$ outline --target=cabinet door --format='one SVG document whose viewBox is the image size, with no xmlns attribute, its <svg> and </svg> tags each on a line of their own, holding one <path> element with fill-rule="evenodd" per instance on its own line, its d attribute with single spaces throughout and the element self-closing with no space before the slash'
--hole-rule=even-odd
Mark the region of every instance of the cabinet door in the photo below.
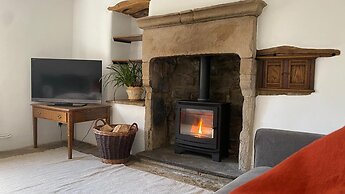
<svg viewBox="0 0 345 194">
<path fill-rule="evenodd" d="M 310 80 L 311 64 L 310 60 L 306 59 L 291 59 L 293 60 L 288 60 L 288 67 L 287 88 L 290 89 L 309 89 L 310 85 Z"/>
<path fill-rule="evenodd" d="M 263 82 L 262 84 L 263 88 L 282 88 L 283 86 L 283 72 L 284 64 L 283 60 L 267 60 L 264 62 L 263 69 Z"/>
</svg>

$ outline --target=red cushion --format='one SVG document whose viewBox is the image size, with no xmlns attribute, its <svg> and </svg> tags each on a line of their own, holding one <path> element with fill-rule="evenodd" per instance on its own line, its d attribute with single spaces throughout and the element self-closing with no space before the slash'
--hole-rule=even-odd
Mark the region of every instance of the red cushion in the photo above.
<svg viewBox="0 0 345 194">
<path fill-rule="evenodd" d="M 234 190 L 231 194 L 341 194 L 345 193 L 345 127 L 342 128 L 310 144 L 294 154 L 269 171 Z"/>
</svg>

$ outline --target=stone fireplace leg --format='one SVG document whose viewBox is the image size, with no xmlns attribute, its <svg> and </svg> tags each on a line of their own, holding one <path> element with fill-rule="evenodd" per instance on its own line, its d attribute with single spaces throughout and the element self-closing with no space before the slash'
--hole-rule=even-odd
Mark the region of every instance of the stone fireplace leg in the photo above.
<svg viewBox="0 0 345 194">
<path fill-rule="evenodd" d="M 244 97 L 243 107 L 242 130 L 240 134 L 239 158 L 239 168 L 244 171 L 246 171 L 250 169 L 252 165 L 253 155 L 254 121 L 255 107 L 256 85 L 255 87 L 256 81 L 256 72 L 257 68 L 254 59 L 250 58 L 251 59 L 241 59 L 240 70 L 240 85 L 243 97 Z"/>
<path fill-rule="evenodd" d="M 144 128 L 145 134 L 145 150 L 151 150 L 153 149 L 152 140 L 152 105 L 151 101 L 152 93 L 152 89 L 150 85 L 150 75 L 149 66 L 150 66 L 149 62 L 143 62 L 142 67 L 142 73 L 143 85 L 145 89 L 146 94 L 145 97 L 145 130 Z"/>
</svg>

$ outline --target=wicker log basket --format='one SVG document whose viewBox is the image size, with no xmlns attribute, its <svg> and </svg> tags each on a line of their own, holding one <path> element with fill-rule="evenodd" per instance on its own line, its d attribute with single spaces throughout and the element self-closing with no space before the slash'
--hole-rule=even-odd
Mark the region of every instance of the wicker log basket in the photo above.
<svg viewBox="0 0 345 194">
<path fill-rule="evenodd" d="M 100 128 L 107 124 L 104 120 L 98 119 L 95 123 L 93 130 L 96 138 L 98 150 L 99 150 L 102 160 L 102 162 L 109 164 L 118 164 L 125 163 L 129 160 L 130 152 L 137 130 L 138 132 L 138 127 L 136 123 L 132 124 L 128 133 L 118 132 L 111 132 L 101 131 Z M 112 125 L 108 124 L 113 128 L 118 125 Z M 102 122 L 102 125 L 98 125 L 99 122 Z"/>
</svg>

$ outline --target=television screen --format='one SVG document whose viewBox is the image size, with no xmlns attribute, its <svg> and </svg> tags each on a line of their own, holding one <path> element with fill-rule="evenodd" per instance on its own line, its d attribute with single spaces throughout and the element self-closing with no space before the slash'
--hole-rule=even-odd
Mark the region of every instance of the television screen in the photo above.
<svg viewBox="0 0 345 194">
<path fill-rule="evenodd" d="M 31 87 L 32 101 L 58 103 L 101 103 L 101 82 L 99 81 L 102 75 L 102 61 L 98 60 L 82 60 L 60 59 L 31 58 Z"/>
</svg>

